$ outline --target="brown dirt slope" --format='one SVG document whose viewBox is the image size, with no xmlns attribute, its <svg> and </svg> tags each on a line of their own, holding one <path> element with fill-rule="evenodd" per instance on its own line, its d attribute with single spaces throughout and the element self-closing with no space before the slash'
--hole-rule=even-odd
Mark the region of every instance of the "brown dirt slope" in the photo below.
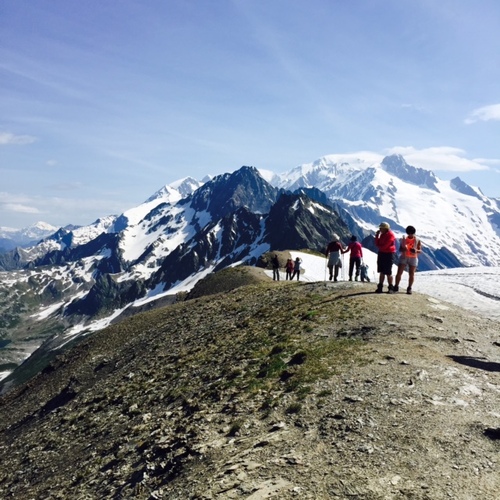
<svg viewBox="0 0 500 500">
<path fill-rule="evenodd" d="M 373 284 L 275 282 L 268 281 L 176 304 L 133 317 L 96 334 L 58 358 L 43 374 L 0 400 L 0 498 L 151 499 L 354 499 L 496 499 L 500 490 L 500 355 L 498 323 L 472 315 L 459 308 L 419 294 L 373 294 Z"/>
</svg>

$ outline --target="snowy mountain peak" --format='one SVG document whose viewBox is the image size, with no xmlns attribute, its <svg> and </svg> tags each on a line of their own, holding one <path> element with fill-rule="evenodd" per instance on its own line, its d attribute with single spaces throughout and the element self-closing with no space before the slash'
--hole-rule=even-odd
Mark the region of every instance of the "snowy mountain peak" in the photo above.
<svg viewBox="0 0 500 500">
<path fill-rule="evenodd" d="M 384 158 L 380 166 L 388 173 L 396 176 L 403 181 L 411 183 L 421 187 L 425 187 L 437 191 L 439 191 L 437 187 L 437 177 L 430 171 L 409 165 L 401 155 L 391 155 Z"/>
<path fill-rule="evenodd" d="M 146 200 L 145 204 L 146 203 L 158 200 L 160 200 L 167 203 L 172 202 L 177 202 L 183 197 L 179 191 L 170 185 L 165 185 L 159 190 Z"/>
<path fill-rule="evenodd" d="M 25 234 L 29 235 L 34 234 L 32 235 L 37 235 L 41 233 L 53 232 L 57 231 L 58 228 L 52 225 L 42 221 L 39 221 L 34 224 L 24 229 Z"/>
<path fill-rule="evenodd" d="M 191 194 L 204 184 L 210 179 L 199 181 L 191 177 L 187 177 L 178 180 L 170 184 L 170 187 L 180 193 L 181 197 L 183 198 Z"/>
<path fill-rule="evenodd" d="M 198 212 L 207 211 L 215 218 L 222 217 L 240 207 L 245 207 L 255 213 L 267 213 L 272 205 L 276 200 L 278 190 L 266 182 L 255 167 L 244 166 L 237 171 L 216 176 L 213 180 L 203 185 L 193 194 L 191 205 Z"/>
<path fill-rule="evenodd" d="M 480 189 L 476 187 L 476 188 L 469 185 L 463 181 L 458 177 L 456 177 L 450 181 L 450 186 L 456 191 L 463 194 L 481 199 L 484 195 Z"/>
<path fill-rule="evenodd" d="M 0 250 L 6 251 L 14 248 L 17 246 L 24 247 L 32 245 L 52 234 L 58 230 L 58 228 L 42 221 L 39 221 L 34 224 L 25 228 L 19 229 L 0 227 Z"/>
</svg>

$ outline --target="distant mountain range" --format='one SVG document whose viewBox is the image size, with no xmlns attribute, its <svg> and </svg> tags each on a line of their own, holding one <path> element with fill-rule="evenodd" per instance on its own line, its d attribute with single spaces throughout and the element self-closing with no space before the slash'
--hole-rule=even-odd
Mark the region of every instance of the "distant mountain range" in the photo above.
<svg viewBox="0 0 500 500">
<path fill-rule="evenodd" d="M 44 222 L 40 221 L 31 226 L 21 229 L 15 229 L 7 227 L 0 227 L 0 253 L 4 253 L 17 247 L 27 247 L 35 245 L 44 238 L 54 233 L 58 228 Z"/>
<path fill-rule="evenodd" d="M 420 265 L 420 270 L 477 265 L 500 265 L 500 200 L 488 198 L 477 188 L 469 186 L 458 178 L 451 181 L 440 180 L 431 172 L 408 165 L 402 156 L 389 156 L 376 165 L 364 157 L 354 160 L 331 155 L 279 175 L 249 167 L 201 181 L 188 178 L 163 187 L 142 204 L 117 216 L 106 216 L 86 227 L 68 227 L 55 230 L 31 247 L 13 249 L 0 257 L 0 298 L 0 338 L 5 343 L 30 339 L 29 345 L 19 349 L 2 350 L 4 370 L 8 372 L 43 342 L 46 349 L 55 348 L 93 329 L 98 329 L 142 303 L 191 289 L 196 282 L 209 274 L 241 263 L 256 264 L 263 253 L 271 250 L 310 249 L 322 252 L 335 232 L 346 242 L 353 233 L 369 248 L 373 248 L 373 233 L 381 221 L 387 221 L 399 236 L 407 225 L 414 224 L 425 248 Z"/>
</svg>

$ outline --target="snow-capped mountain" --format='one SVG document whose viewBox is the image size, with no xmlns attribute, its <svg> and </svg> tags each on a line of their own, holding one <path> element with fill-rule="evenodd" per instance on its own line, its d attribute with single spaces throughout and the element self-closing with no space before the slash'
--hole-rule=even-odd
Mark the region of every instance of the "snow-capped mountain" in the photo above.
<svg viewBox="0 0 500 500">
<path fill-rule="evenodd" d="M 28 227 L 20 229 L 16 229 L 5 227 L 0 227 L 0 253 L 8 251 L 16 247 L 24 247 L 34 245 L 39 241 L 44 238 L 55 232 L 58 228 L 42 221 L 39 221 Z"/>
<path fill-rule="evenodd" d="M 333 209 L 302 194 L 286 193 L 266 182 L 254 167 L 243 167 L 233 173 L 220 175 L 204 183 L 188 196 L 181 198 L 173 188 L 164 187 L 142 204 L 116 217 L 112 216 L 98 220 L 94 224 L 71 231 L 60 230 L 34 247 L 0 257 L 0 264 L 10 272 L 0 273 L 0 293 L 5 293 L 10 299 L 0 304 L 0 314 L 13 320 L 3 328 L 0 324 L 0 335 L 9 338 L 14 334 L 12 323 L 22 321 L 23 336 L 29 330 L 30 350 L 36 340 L 40 343 L 50 335 L 53 340 L 44 342 L 44 350 L 55 348 L 93 329 L 100 329 L 121 314 L 131 312 L 134 307 L 168 294 L 174 296 L 177 292 L 189 290 L 196 282 L 212 272 L 241 263 L 255 263 L 262 254 L 270 249 L 311 248 L 322 251 L 334 232 L 346 239 L 350 236 L 349 229 Z M 0 364 L 19 363 L 22 359 L 12 357 L 15 349 L 0 353 L 11 358 L 0 359 Z"/>
<path fill-rule="evenodd" d="M 449 251 L 465 266 L 496 266 L 500 264 L 500 200 L 485 197 L 479 188 L 469 186 L 458 178 L 448 181 L 439 180 L 432 172 L 409 165 L 401 155 L 387 156 L 381 163 L 370 155 L 363 157 L 346 159 L 339 155 L 329 155 L 309 164 L 299 166 L 273 180 L 275 185 L 287 189 L 314 187 L 320 189 L 358 225 L 368 234 L 374 230 L 382 220 L 387 221 L 398 234 L 404 234 L 404 228 L 408 225 L 416 226 L 418 234 L 428 249 L 435 251 L 442 249 Z"/>
<path fill-rule="evenodd" d="M 241 263 L 253 264 L 268 250 L 324 249 L 334 232 L 346 242 L 351 234 L 356 234 L 366 248 L 372 248 L 374 231 L 382 220 L 389 222 L 397 235 L 402 235 L 407 224 L 415 225 L 424 247 L 419 270 L 476 265 L 500 266 L 500 201 L 484 196 L 478 188 L 470 187 L 459 179 L 442 181 L 429 171 L 408 165 L 402 156 L 390 156 L 381 161 L 369 156 L 355 158 L 331 155 L 279 175 L 249 167 L 198 182 L 189 178 L 161 188 L 143 203 L 117 216 L 104 217 L 85 227 L 60 229 L 31 248 L 19 249 L 0 256 L 0 286 L 0 294 L 9 299 L 0 303 L 0 316 L 8 319 L 0 325 L 1 338 L 29 338 L 31 343 L 20 350 L 11 349 L 0 363 L 15 365 L 46 339 L 43 349 L 56 348 L 86 332 L 101 328 L 117 318 L 159 298 L 190 290 L 196 282 L 211 273 Z"/>
</svg>

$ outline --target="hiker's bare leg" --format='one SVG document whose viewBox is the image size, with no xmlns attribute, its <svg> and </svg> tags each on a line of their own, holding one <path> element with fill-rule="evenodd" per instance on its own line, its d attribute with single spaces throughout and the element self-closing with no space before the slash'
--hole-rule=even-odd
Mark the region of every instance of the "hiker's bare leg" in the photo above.
<svg viewBox="0 0 500 500">
<path fill-rule="evenodd" d="M 409 275 L 408 286 L 411 288 L 413 284 L 414 280 L 415 273 L 416 269 L 416 266 L 409 266 Z"/>
<path fill-rule="evenodd" d="M 405 265 L 399 265 L 398 267 L 398 271 L 396 276 L 395 285 L 398 286 L 401 280 L 403 272 L 404 272 Z"/>
</svg>

